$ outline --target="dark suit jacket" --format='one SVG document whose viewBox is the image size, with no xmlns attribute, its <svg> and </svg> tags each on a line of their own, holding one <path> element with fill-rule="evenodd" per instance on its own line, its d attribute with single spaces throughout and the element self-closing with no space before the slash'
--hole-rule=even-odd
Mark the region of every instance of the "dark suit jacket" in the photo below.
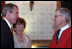
<svg viewBox="0 0 72 49">
<path fill-rule="evenodd" d="M 14 48 L 14 42 L 12 33 L 8 25 L 5 20 L 2 19 L 1 22 L 1 48 Z"/>
</svg>

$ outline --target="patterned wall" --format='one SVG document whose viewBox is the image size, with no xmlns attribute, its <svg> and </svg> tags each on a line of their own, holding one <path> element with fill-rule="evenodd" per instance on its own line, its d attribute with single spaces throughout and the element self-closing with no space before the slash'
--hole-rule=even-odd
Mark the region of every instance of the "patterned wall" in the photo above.
<svg viewBox="0 0 72 49">
<path fill-rule="evenodd" d="M 51 40 L 54 32 L 53 25 L 53 20 L 56 8 L 57 4 L 56 6 L 56 1 L 34 1 L 33 9 L 34 10 L 30 11 L 30 6 L 29 5 L 30 1 L 6 1 L 6 3 L 10 3 L 10 2 L 19 6 L 19 13 L 20 17 L 24 18 L 25 19 L 27 24 L 26 25 L 26 29 L 25 30 L 26 34 L 28 34 L 32 40 Z"/>
</svg>

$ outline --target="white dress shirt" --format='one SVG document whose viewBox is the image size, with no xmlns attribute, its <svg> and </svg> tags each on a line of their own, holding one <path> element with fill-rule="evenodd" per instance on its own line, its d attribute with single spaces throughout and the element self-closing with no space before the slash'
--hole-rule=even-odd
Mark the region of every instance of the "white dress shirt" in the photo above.
<svg viewBox="0 0 72 49">
<path fill-rule="evenodd" d="M 11 30 L 11 25 L 9 21 L 5 18 L 2 18 L 5 20 Z"/>
<path fill-rule="evenodd" d="M 62 27 L 60 32 L 59 37 L 60 38 L 63 31 L 70 27 L 68 23 L 66 26 Z"/>
</svg>

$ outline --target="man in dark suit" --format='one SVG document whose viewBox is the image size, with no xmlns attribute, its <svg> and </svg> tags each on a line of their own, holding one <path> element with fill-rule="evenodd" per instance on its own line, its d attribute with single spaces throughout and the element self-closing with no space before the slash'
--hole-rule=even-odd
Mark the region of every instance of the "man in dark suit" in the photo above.
<svg viewBox="0 0 72 49">
<path fill-rule="evenodd" d="M 11 24 L 16 23 L 17 18 L 19 17 L 18 12 L 18 7 L 15 5 L 11 3 L 7 4 L 6 4 L 3 9 L 2 13 L 1 26 L 1 48 L 14 48 L 14 43 L 13 36 L 11 30 Z"/>
</svg>

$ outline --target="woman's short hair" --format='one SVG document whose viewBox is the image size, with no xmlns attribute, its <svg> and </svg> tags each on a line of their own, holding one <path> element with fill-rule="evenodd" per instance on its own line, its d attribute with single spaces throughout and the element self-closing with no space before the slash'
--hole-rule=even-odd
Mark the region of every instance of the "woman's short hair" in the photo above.
<svg viewBox="0 0 72 49">
<path fill-rule="evenodd" d="M 23 18 L 19 18 L 17 19 L 15 24 L 13 24 L 14 29 L 16 26 L 17 25 L 23 24 L 24 26 L 24 30 L 26 26 L 26 22 Z"/>
</svg>

